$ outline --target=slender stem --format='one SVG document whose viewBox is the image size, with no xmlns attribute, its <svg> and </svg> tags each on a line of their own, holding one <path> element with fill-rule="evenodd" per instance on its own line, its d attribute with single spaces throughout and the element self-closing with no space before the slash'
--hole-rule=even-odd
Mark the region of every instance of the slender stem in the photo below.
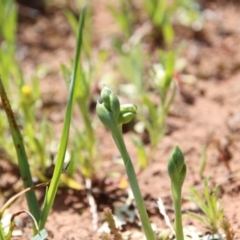
<svg viewBox="0 0 240 240">
<path fill-rule="evenodd" d="M 113 132 L 112 130 L 112 135 L 115 142 L 122 156 L 125 165 L 126 171 L 132 191 L 134 196 L 139 213 L 142 226 L 146 236 L 147 240 L 154 240 L 155 236 L 151 226 L 149 218 L 145 208 L 144 203 L 139 186 L 133 165 L 126 148 L 123 138 L 121 130 L 118 128 Z"/>
<path fill-rule="evenodd" d="M 177 186 L 175 182 L 174 184 L 173 181 L 171 185 L 172 190 L 173 200 L 174 205 L 175 223 L 176 239 L 179 240 L 184 240 L 183 229 L 182 222 L 181 205 L 181 186 Z"/>
<path fill-rule="evenodd" d="M 99 118 L 102 122 L 111 132 L 113 138 L 120 152 L 124 162 L 125 168 L 134 197 L 138 210 L 143 229 L 147 240 L 155 240 L 155 235 L 151 227 L 150 221 L 144 205 L 144 203 L 138 183 L 133 165 L 125 145 L 122 133 L 122 124 L 126 123 L 131 121 L 136 114 L 136 108 L 133 104 L 127 105 L 120 105 L 119 101 L 116 95 L 112 93 L 110 89 L 106 86 L 102 89 L 101 96 L 103 103 L 98 103 L 96 107 L 97 109 L 97 113 Z"/>
<path fill-rule="evenodd" d="M 4 233 L 1 223 L 0 224 L 0 239 L 5 239 L 4 234 Z"/>
</svg>

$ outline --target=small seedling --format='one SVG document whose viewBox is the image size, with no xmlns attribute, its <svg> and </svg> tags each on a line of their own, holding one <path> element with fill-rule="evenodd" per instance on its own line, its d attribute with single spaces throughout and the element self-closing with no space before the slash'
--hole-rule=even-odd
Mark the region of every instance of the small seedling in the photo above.
<svg viewBox="0 0 240 240">
<path fill-rule="evenodd" d="M 204 188 L 202 193 L 201 193 L 193 187 L 190 187 L 191 195 L 187 199 L 191 200 L 190 201 L 195 203 L 202 212 L 204 214 L 201 214 L 190 212 L 189 211 L 187 215 L 196 219 L 202 223 L 206 228 L 212 232 L 212 234 L 217 234 L 219 233 L 219 229 L 224 216 L 224 213 L 220 203 L 217 196 L 218 192 L 218 187 L 210 188 L 208 179 L 204 179 Z"/>
<path fill-rule="evenodd" d="M 33 187 L 32 176 L 30 170 L 27 156 L 23 139 L 13 112 L 5 91 L 1 78 L 0 79 L 0 95 L 2 100 L 2 104 L 7 116 L 12 136 L 18 159 L 18 164 L 20 171 L 21 176 L 25 190 L 24 191 L 27 201 L 29 209 L 29 213 L 34 219 L 35 224 L 33 224 L 34 233 L 38 233 L 34 239 L 43 240 L 45 235 L 44 228 L 46 221 L 52 207 L 60 181 L 60 177 L 63 169 L 69 134 L 71 120 L 73 109 L 76 84 L 77 66 L 79 65 L 81 48 L 82 38 L 82 34 L 86 9 L 84 8 L 80 17 L 78 31 L 77 46 L 74 65 L 73 70 L 72 78 L 71 79 L 69 93 L 62 133 L 59 149 L 56 159 L 56 163 L 52 179 L 50 183 L 49 189 L 47 189 L 43 205 L 43 209 L 41 212 L 40 210 L 35 193 L 33 190 L 34 186 Z M 0 239 L 2 240 L 8 239 L 8 235 L 6 236 L 0 223 Z M 29 88 L 25 88 L 23 92 L 30 94 Z M 35 225 L 38 225 L 37 230 Z"/>
<path fill-rule="evenodd" d="M 108 8 L 110 12 L 114 18 L 116 22 L 119 26 L 121 30 L 124 34 L 126 39 L 130 38 L 133 32 L 133 17 L 134 15 L 132 13 L 132 2 L 128 0 L 122 0 L 120 1 L 119 2 L 119 6 L 116 7 L 112 5 L 109 5 Z"/>
<path fill-rule="evenodd" d="M 148 15 L 151 22 L 152 22 L 153 26 L 157 27 L 161 29 L 164 41 L 167 45 L 171 45 L 174 39 L 174 32 L 173 25 L 171 21 L 171 18 L 173 18 L 172 4 L 169 4 L 169 1 L 165 0 L 160 1 L 154 0 L 150 0 L 148 1 L 143 1 L 142 0 L 144 9 Z"/>
<path fill-rule="evenodd" d="M 159 143 L 166 133 L 166 120 L 175 97 L 176 87 L 173 80 L 175 72 L 175 54 L 171 51 L 165 52 L 159 51 L 159 64 L 154 64 L 147 69 L 147 74 L 144 66 L 147 59 L 147 54 L 143 52 L 141 44 L 137 43 L 129 48 L 129 50 L 122 53 L 119 63 L 117 67 L 124 79 L 131 83 L 134 89 L 130 93 L 126 91 L 126 95 L 131 96 L 134 100 L 138 102 L 139 106 L 137 119 L 139 119 L 138 126 L 143 126 L 140 132 L 136 125 L 135 130 L 142 133 L 144 128 L 148 132 L 150 142 L 149 151 L 142 154 L 145 151 L 136 139 L 133 141 L 136 147 L 138 152 L 141 152 L 141 160 L 139 160 L 139 165 L 142 169 L 147 166 L 147 159 L 151 159 L 154 155 Z M 154 95 L 155 101 L 151 100 Z M 152 91 L 149 90 L 151 87 Z"/>
<path fill-rule="evenodd" d="M 144 124 L 149 134 L 150 142 L 150 150 L 148 155 L 150 159 L 154 154 L 160 141 L 161 141 L 166 131 L 166 120 L 174 99 L 176 91 L 176 87 L 173 83 L 175 62 L 175 57 L 173 52 L 169 52 L 165 53 L 160 51 L 160 60 L 162 64 L 155 65 L 152 70 L 151 75 L 152 83 L 155 89 L 155 93 L 159 98 L 159 102 L 155 105 L 149 96 L 149 92 L 146 91 L 142 98 L 142 109 L 140 109 L 140 114 L 139 118 Z M 146 114 L 144 112 L 145 109 L 147 109 L 148 117 L 145 117 Z"/>
<path fill-rule="evenodd" d="M 184 157 L 179 147 L 177 146 L 176 146 L 173 151 L 170 157 L 168 164 L 168 172 L 169 176 L 171 179 L 171 183 L 172 195 L 174 206 L 175 222 L 175 226 L 176 236 L 177 240 L 184 240 L 183 229 L 182 223 L 181 204 L 181 195 L 182 187 L 186 174 L 187 170 L 186 165 L 184 161 Z"/>
<path fill-rule="evenodd" d="M 125 105 L 120 105 L 119 101 L 116 95 L 112 93 L 108 87 L 104 86 L 101 92 L 101 98 L 103 102 L 101 103 L 97 102 L 97 112 L 98 116 L 101 121 L 110 131 L 112 135 L 113 139 L 121 154 L 123 159 L 126 171 L 129 181 L 134 197 L 139 212 L 140 218 L 145 235 L 148 240 L 154 240 L 155 236 L 153 231 L 145 208 L 144 203 L 134 169 L 133 164 L 127 151 L 124 141 L 122 133 L 122 125 L 131 121 L 136 114 L 136 106 L 131 104 Z"/>
</svg>

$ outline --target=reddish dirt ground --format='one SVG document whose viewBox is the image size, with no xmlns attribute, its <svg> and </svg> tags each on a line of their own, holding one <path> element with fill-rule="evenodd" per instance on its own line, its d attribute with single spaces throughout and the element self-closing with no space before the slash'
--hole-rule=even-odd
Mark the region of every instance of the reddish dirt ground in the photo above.
<svg viewBox="0 0 240 240">
<path fill-rule="evenodd" d="M 167 228 L 165 223 L 157 208 L 156 202 L 159 197 L 163 199 L 168 214 L 173 222 L 173 211 L 170 190 L 170 183 L 166 167 L 169 156 L 174 146 L 178 144 L 184 153 L 188 171 L 183 189 L 183 198 L 189 195 L 189 186 L 194 186 L 201 191 L 203 187 L 203 182 L 199 175 L 199 169 L 202 147 L 207 143 L 207 159 L 204 177 L 210 177 L 212 184 L 220 184 L 219 198 L 221 199 L 225 215 L 229 220 L 236 233 L 234 239 L 240 239 L 240 166 L 239 162 L 240 136 L 240 45 L 239 5 L 222 1 L 205 4 L 208 11 L 207 17 L 202 30 L 194 36 L 186 36 L 187 47 L 183 53 L 188 62 L 185 73 L 194 75 L 198 79 L 194 85 L 183 84 L 177 95 L 167 121 L 169 131 L 160 143 L 151 163 L 145 170 L 138 174 L 139 183 L 151 218 L 158 228 Z M 74 52 L 75 41 L 61 11 L 53 11 L 52 13 L 29 22 L 24 21 L 19 24 L 18 35 L 18 56 L 21 61 L 24 72 L 27 77 L 31 75 L 38 64 L 46 64 L 50 70 L 46 76 L 41 80 L 41 89 L 43 102 L 52 106 L 49 112 L 49 117 L 54 123 L 57 129 L 61 129 L 66 100 L 67 90 L 59 68 L 61 63 L 68 63 Z M 79 191 L 60 189 L 57 194 L 52 213 L 48 219 L 46 228 L 49 232 L 49 239 L 99 239 L 98 233 L 93 229 L 93 221 L 85 190 Z M 109 133 L 100 123 L 96 134 L 100 147 L 103 161 L 94 184 L 93 194 L 98 208 L 99 228 L 103 222 L 103 209 L 107 207 L 113 208 L 126 200 L 127 190 L 118 189 L 117 185 L 103 186 L 103 177 L 112 172 L 118 172 L 124 177 L 124 168 L 115 161 L 118 152 Z M 96 49 L 102 44 L 107 42 L 109 35 L 115 32 L 111 17 L 106 14 L 102 16 L 101 11 L 105 11 L 104 6 L 100 5 L 94 17 L 96 37 L 97 35 Z M 1 204 L 7 200 L 9 188 L 18 189 L 14 183 L 18 178 L 17 169 L 1 158 L 0 162 L 1 178 L 1 187 L 5 198 L 0 199 Z M 21 217 L 23 236 L 15 239 L 28 239 L 32 236 L 29 227 L 30 219 Z M 136 151 L 130 139 L 132 132 L 124 134 L 132 160 L 136 163 Z M 20 198 L 9 210 L 10 214 L 20 209 L 26 209 L 26 202 Z M 140 233 L 140 229 L 136 223 L 128 223 L 123 229 Z M 205 231 L 201 225 L 188 218 L 183 221 L 185 225 L 194 225 L 197 229 Z M 195 208 L 193 204 L 183 199 L 183 212 Z M 37 191 L 41 202 L 44 192 Z M 96 26 L 102 24 L 106 27 L 101 30 Z"/>
</svg>

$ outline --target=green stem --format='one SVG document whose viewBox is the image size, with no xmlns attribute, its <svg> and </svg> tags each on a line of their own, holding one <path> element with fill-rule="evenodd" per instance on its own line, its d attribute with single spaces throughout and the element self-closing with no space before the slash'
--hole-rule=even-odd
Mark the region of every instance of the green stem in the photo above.
<svg viewBox="0 0 240 240">
<path fill-rule="evenodd" d="M 178 184 L 172 182 L 171 186 L 172 190 L 173 200 L 174 207 L 175 219 L 175 223 L 176 239 L 179 240 L 184 240 L 183 230 L 182 221 L 181 204 L 181 186 L 178 186 Z"/>
<path fill-rule="evenodd" d="M 155 236 L 151 226 L 149 218 L 145 208 L 144 203 L 139 186 L 136 176 L 136 174 L 133 165 L 126 148 L 123 138 L 121 130 L 118 128 L 115 129 L 117 130 L 113 131 L 112 130 L 112 135 L 115 142 L 122 156 L 125 165 L 126 171 L 132 191 L 134 196 L 139 213 L 143 229 L 147 240 L 154 240 Z"/>
<path fill-rule="evenodd" d="M 0 239 L 5 239 L 4 233 L 3 230 L 1 223 L 0 224 Z M 1 219 L 0 218 L 0 220 L 1 220 Z"/>
</svg>

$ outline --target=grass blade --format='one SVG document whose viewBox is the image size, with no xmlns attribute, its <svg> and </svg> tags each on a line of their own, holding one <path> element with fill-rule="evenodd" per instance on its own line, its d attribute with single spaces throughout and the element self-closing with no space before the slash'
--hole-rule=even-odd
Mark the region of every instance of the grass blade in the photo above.
<svg viewBox="0 0 240 240">
<path fill-rule="evenodd" d="M 5 109 L 10 127 L 11 133 L 16 151 L 17 152 L 18 164 L 22 180 L 25 188 L 33 187 L 32 177 L 31 174 L 25 149 L 22 137 L 16 121 L 9 101 L 6 94 L 1 78 L 0 79 L 0 93 L 4 109 Z M 26 191 L 26 196 L 29 209 L 31 213 L 38 222 L 40 218 L 40 210 L 35 193 L 32 189 L 31 191 L 27 192 Z"/>
<path fill-rule="evenodd" d="M 60 176 L 62 171 L 65 155 L 68 141 L 71 119 L 73 108 L 75 89 L 77 74 L 77 70 L 79 63 L 82 44 L 82 35 L 86 10 L 84 7 L 80 16 L 78 28 L 77 46 L 76 51 L 74 66 L 70 84 L 68 100 L 66 109 L 64 122 L 62 134 L 59 149 L 57 156 L 56 163 L 51 183 L 45 199 L 45 203 L 43 207 L 43 211 L 39 225 L 40 229 L 43 229 L 53 204 L 54 198 L 55 198 L 60 179 Z"/>
</svg>

